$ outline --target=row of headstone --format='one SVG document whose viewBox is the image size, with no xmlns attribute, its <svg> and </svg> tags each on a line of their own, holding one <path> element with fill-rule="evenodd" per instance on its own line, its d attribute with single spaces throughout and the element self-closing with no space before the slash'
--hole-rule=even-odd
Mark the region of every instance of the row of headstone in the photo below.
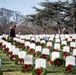
<svg viewBox="0 0 76 75">
<path fill-rule="evenodd" d="M 35 63 L 36 65 L 35 65 L 35 68 L 43 67 L 43 68 L 46 68 L 46 60 L 43 59 L 43 58 L 38 58 L 38 59 L 37 58 Z M 67 56 L 65 61 L 66 61 L 66 64 L 65 64 L 66 66 L 70 64 L 72 64 L 72 65 L 76 66 L 76 60 L 74 56 Z M 33 62 L 33 56 L 26 55 L 26 53 L 23 56 L 25 56 L 25 58 L 24 58 L 24 64 L 33 64 L 34 62 Z M 59 52 L 52 52 L 52 61 L 54 61 L 56 58 L 60 58 L 60 53 Z M 44 48 L 42 54 L 48 54 L 49 55 L 50 53 L 49 53 L 49 49 L 47 49 L 45 48 L 45 49 Z M 13 52 L 13 54 L 17 54 L 18 55 L 19 54 L 19 49 L 16 50 L 16 51 Z M 9 47 L 10 45 L 9 44 L 7 45 L 7 43 L 6 42 L 3 42 L 3 46 L 6 43 L 6 47 Z M 59 48 L 60 47 L 59 44 L 57 44 L 59 49 L 61 49 Z M 43 61 L 44 63 L 39 63 L 40 61 Z M 68 47 L 67 47 L 68 50 L 67 52 L 69 52 L 69 50 Z M 76 50 L 74 50 L 74 55 L 75 55 L 75 52 Z M 65 51 L 65 47 L 63 51 Z M 56 47 L 55 49 L 57 49 Z M 22 56 L 20 56 L 22 58 Z M 11 49 L 12 47 L 10 48 Z M 32 47 L 32 46 L 31 46 Z M 34 47 L 33 47 L 34 48 Z M 21 55 L 21 54 L 20 54 Z M 39 62 L 38 61 L 39 61 Z"/>
<path fill-rule="evenodd" d="M 74 40 L 76 35 L 74 34 L 70 34 L 66 35 L 60 34 L 62 35 L 56 34 L 57 35 L 53 34 L 49 35 L 50 34 L 47 35 L 20 35 L 19 38 L 24 39 L 30 40 L 34 40 L 34 42 L 37 38 L 38 39 L 51 40 L 52 40 L 52 42 L 55 37 L 55 42 L 60 42 L 61 39 L 61 41 L 67 39 L 67 41 L 72 41 L 73 38 Z M 17 35 L 17 37 L 18 37 L 18 36 Z M 45 38 L 46 39 L 44 39 L 44 38 Z"/>
<path fill-rule="evenodd" d="M 54 44 L 54 49 L 56 49 L 60 50 L 60 46 L 63 45 L 67 46 L 67 42 L 68 41 L 64 40 L 60 43 L 61 42 L 57 40 L 59 40 L 58 38 Z M 52 46 L 52 42 L 48 42 L 46 43 L 45 40 L 41 40 L 41 42 L 39 39 L 38 43 L 39 41 L 42 45 L 42 43 L 46 44 L 48 45 L 46 46 Z M 31 49 L 31 45 L 33 47 L 32 43 L 28 42 L 30 41 L 26 41 L 24 42 L 26 47 L 26 45 L 29 46 Z M 70 42 L 70 47 L 75 48 L 76 48 L 76 42 Z M 34 50 L 36 45 L 34 42 Z M 20 40 L 20 42 L 22 41 L 24 40 Z M 18 41 L 17 37 L 16 40 Z M 52 41 L 53 41 L 53 40 L 52 39 Z M 58 44 L 58 42 L 59 42 L 59 43 Z"/>
</svg>

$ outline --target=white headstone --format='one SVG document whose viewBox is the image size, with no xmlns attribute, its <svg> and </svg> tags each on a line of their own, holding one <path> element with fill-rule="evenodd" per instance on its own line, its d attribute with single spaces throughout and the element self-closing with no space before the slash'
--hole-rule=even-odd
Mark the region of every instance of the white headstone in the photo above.
<svg viewBox="0 0 76 75">
<path fill-rule="evenodd" d="M 21 41 L 19 42 L 24 44 L 26 42 L 23 40 L 19 40 Z"/>
<path fill-rule="evenodd" d="M 70 45 L 70 47 L 76 47 L 76 43 L 75 42 L 71 42 Z"/>
<path fill-rule="evenodd" d="M 40 38 L 36 38 L 36 42 L 40 42 Z"/>
<path fill-rule="evenodd" d="M 50 54 L 50 50 L 47 48 L 43 48 L 42 50 L 42 54 L 50 55 L 48 54 Z"/>
<path fill-rule="evenodd" d="M 50 36 L 49 41 L 53 41 L 53 37 L 51 37 Z"/>
<path fill-rule="evenodd" d="M 11 45 L 11 43 L 7 43 L 6 45 L 6 49 L 8 46 L 8 49 Z"/>
<path fill-rule="evenodd" d="M 21 58 L 23 58 L 24 59 L 26 55 L 26 52 L 24 51 L 19 51 L 18 57 Z"/>
<path fill-rule="evenodd" d="M 59 39 L 55 39 L 56 44 L 57 43 L 60 43 L 60 39 L 58 38 Z"/>
<path fill-rule="evenodd" d="M 61 45 L 67 45 L 67 41 L 63 40 L 61 43 Z"/>
<path fill-rule="evenodd" d="M 65 37 L 63 35 L 61 38 L 61 41 L 65 40 Z"/>
<path fill-rule="evenodd" d="M 30 48 L 30 43 L 31 42 L 27 41 L 25 42 L 25 46 L 29 46 Z"/>
<path fill-rule="evenodd" d="M 17 41 L 17 38 L 15 37 L 12 39 L 15 41 Z"/>
<path fill-rule="evenodd" d="M 42 46 L 36 46 L 35 48 L 35 52 L 39 51 L 40 53 L 42 50 Z"/>
<path fill-rule="evenodd" d="M 66 66 L 68 66 L 70 64 L 74 66 L 75 66 L 75 57 L 73 56 L 67 56 L 66 59 Z"/>
<path fill-rule="evenodd" d="M 70 52 L 70 47 L 68 46 L 64 46 L 63 48 L 63 52 Z"/>
<path fill-rule="evenodd" d="M 52 42 L 47 42 L 47 47 L 50 46 L 52 46 Z"/>
<path fill-rule="evenodd" d="M 33 65 L 33 55 L 26 55 L 24 60 L 24 64 L 29 64 Z"/>
<path fill-rule="evenodd" d="M 33 48 L 31 49 L 35 49 L 36 44 L 35 43 L 31 43 L 30 45 L 30 49 Z"/>
<path fill-rule="evenodd" d="M 43 39 L 43 36 L 41 35 L 38 36 L 40 37 L 38 38 Z"/>
<path fill-rule="evenodd" d="M 56 34 L 55 38 L 58 39 L 59 39 L 59 36 L 61 35 L 57 34 Z"/>
<path fill-rule="evenodd" d="M 35 41 L 35 38 L 33 37 L 30 39 L 33 41 Z"/>
<path fill-rule="evenodd" d="M 12 45 L 10 46 L 9 47 L 9 52 L 14 50 L 15 48 L 16 47 Z"/>
<path fill-rule="evenodd" d="M 60 50 L 60 44 L 59 43 L 55 43 L 54 45 L 54 49 L 56 49 Z"/>
<path fill-rule="evenodd" d="M 30 40 L 30 36 L 27 36 L 26 34 L 25 38 L 26 40 Z"/>
<path fill-rule="evenodd" d="M 73 52 L 73 56 L 76 56 L 76 49 L 74 49 Z"/>
<path fill-rule="evenodd" d="M 60 53 L 58 52 L 52 52 L 52 60 L 53 62 L 56 58 L 60 58 Z"/>
<path fill-rule="evenodd" d="M 19 48 L 15 48 L 13 51 L 13 55 L 18 55 L 19 53 Z"/>
<path fill-rule="evenodd" d="M 38 58 L 37 60 L 36 58 L 35 65 L 36 70 L 38 68 L 42 68 L 40 67 L 46 68 L 46 59 L 40 58 Z"/>
<path fill-rule="evenodd" d="M 69 35 L 67 34 L 65 34 L 65 39 L 68 39 L 69 37 Z"/>
<path fill-rule="evenodd" d="M 41 44 L 44 43 L 45 45 L 46 41 L 45 40 L 41 40 Z"/>
<path fill-rule="evenodd" d="M 72 38 L 69 37 L 67 41 L 70 41 L 71 43 L 72 39 Z"/>
</svg>

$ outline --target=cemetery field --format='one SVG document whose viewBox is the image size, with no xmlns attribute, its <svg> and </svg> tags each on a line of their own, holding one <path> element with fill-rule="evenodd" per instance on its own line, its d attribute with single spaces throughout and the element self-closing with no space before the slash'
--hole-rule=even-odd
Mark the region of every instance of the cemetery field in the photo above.
<svg viewBox="0 0 76 75">
<path fill-rule="evenodd" d="M 5 54 L 1 49 L 0 51 L 0 57 L 2 60 L 2 66 L 1 70 L 3 71 L 3 75 L 32 75 L 32 73 L 22 73 L 21 71 L 21 67 L 20 69 L 21 65 L 19 65 L 15 64 L 15 61 L 11 61 L 7 55 L 6 56 L 6 52 Z M 53 68 L 49 68 L 49 62 L 48 65 L 47 71 L 48 69 L 48 71 L 46 75 L 68 75 L 61 72 L 54 72 L 53 69 L 55 68 L 51 69 Z M 74 74 L 68 74 L 71 75 L 76 75 Z"/>
<path fill-rule="evenodd" d="M 40 35 L 42 36 L 38 38 L 37 39 L 35 35 L 33 36 L 34 35 L 29 36 L 31 35 L 25 35 L 28 36 L 24 38 L 23 34 L 22 36 L 21 34 L 19 38 L 19 36 L 14 38 L 12 42 L 12 45 L 10 39 L 8 39 L 8 35 L 7 34 L 5 38 L 5 35 L 3 35 L 2 37 L 1 35 L 0 46 L 0 75 L 76 75 L 76 36 L 75 34 L 73 38 L 73 35 L 58 35 L 54 36 L 56 35 L 51 35 L 47 36 L 47 38 L 44 37 L 46 36 Z"/>
</svg>

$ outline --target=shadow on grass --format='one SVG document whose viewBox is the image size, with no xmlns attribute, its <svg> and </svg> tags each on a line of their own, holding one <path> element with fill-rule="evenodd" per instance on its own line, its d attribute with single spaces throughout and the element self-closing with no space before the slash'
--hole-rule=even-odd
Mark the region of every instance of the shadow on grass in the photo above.
<svg viewBox="0 0 76 75">
<path fill-rule="evenodd" d="M 9 70 L 3 70 L 3 72 L 15 72 L 15 70 L 7 69 Z"/>
<path fill-rule="evenodd" d="M 2 65 L 10 64 L 8 65 L 12 64 L 9 62 L 5 62 L 7 63 L 2 63 Z"/>
<path fill-rule="evenodd" d="M 45 71 L 48 73 L 61 73 L 61 71 Z"/>
</svg>

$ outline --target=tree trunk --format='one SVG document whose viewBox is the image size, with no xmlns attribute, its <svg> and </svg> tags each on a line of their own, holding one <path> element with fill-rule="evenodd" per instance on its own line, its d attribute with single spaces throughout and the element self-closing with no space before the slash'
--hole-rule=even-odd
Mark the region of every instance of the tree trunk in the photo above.
<svg viewBox="0 0 76 75">
<path fill-rule="evenodd" d="M 76 11 L 74 11 L 75 21 L 75 31 L 74 29 L 76 35 Z"/>
<path fill-rule="evenodd" d="M 74 11 L 74 14 L 75 18 L 74 16 L 75 20 L 75 25 L 74 23 L 75 27 L 74 31 L 76 35 L 76 0 L 73 0 L 74 8 L 73 7 Z"/>
<path fill-rule="evenodd" d="M 43 27 L 43 35 L 45 33 L 45 29 L 47 28 Z"/>
<path fill-rule="evenodd" d="M 61 28 L 59 25 L 58 30 L 58 34 L 61 34 L 62 33 Z"/>
</svg>

